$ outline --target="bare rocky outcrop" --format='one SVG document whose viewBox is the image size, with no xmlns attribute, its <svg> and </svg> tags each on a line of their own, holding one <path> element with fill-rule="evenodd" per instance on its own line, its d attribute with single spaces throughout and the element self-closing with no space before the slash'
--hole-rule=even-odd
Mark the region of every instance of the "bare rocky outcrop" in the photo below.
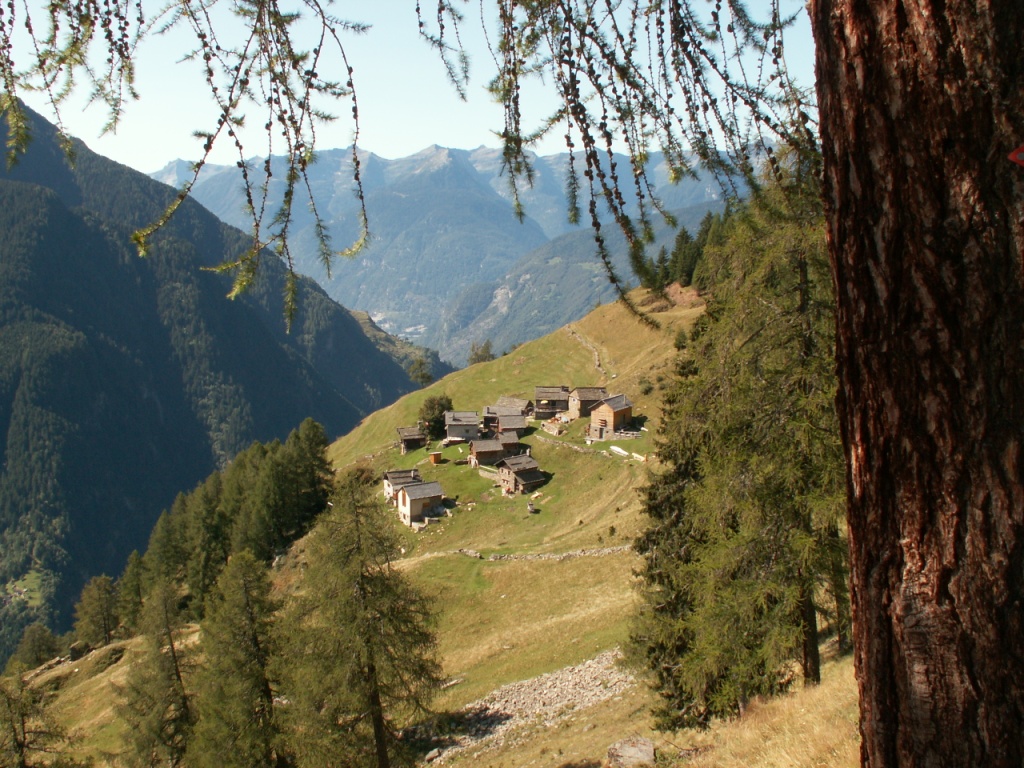
<svg viewBox="0 0 1024 768">
<path fill-rule="evenodd" d="M 655 767 L 656 753 L 654 741 L 642 737 L 634 736 L 615 743 L 608 750 L 605 768 L 651 768 Z"/>
</svg>

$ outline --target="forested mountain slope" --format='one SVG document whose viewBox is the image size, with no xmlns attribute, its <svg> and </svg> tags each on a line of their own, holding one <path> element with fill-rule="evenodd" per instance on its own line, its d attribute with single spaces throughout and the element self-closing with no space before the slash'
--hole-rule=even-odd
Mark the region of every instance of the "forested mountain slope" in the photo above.
<svg viewBox="0 0 1024 768">
<path fill-rule="evenodd" d="M 27 619 L 39 615 L 67 627 L 70 603 L 90 574 L 119 572 L 131 548 L 142 548 L 157 516 L 174 498 L 256 439 L 282 438 L 308 416 L 320 421 L 331 436 L 346 432 L 364 415 L 414 388 L 399 362 L 376 348 L 356 319 L 309 280 L 302 280 L 299 310 L 288 334 L 282 310 L 283 269 L 269 256 L 257 286 L 239 300 L 227 301 L 228 278 L 202 269 L 243 251 L 247 238 L 189 200 L 155 241 L 149 257 L 140 259 L 129 239 L 133 229 L 153 222 L 175 194 L 172 189 L 95 154 L 76 141 L 73 168 L 57 144 L 52 126 L 37 118 L 29 151 L 13 168 L 0 174 L 0 595 L 0 656 L 6 657 Z"/>
</svg>

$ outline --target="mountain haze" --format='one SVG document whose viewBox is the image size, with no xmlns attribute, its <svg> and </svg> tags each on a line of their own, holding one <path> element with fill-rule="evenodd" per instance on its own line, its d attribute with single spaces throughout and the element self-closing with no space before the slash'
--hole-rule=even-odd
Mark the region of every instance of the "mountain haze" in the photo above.
<svg viewBox="0 0 1024 768">
<path fill-rule="evenodd" d="M 302 279 L 298 313 L 288 334 L 283 315 L 283 267 L 268 255 L 255 288 L 235 301 L 226 300 L 229 278 L 204 270 L 244 251 L 248 238 L 189 200 L 155 239 L 149 257 L 140 260 L 129 238 L 135 228 L 154 222 L 173 197 L 174 190 L 97 155 L 76 141 L 74 166 L 69 165 L 50 125 L 36 118 L 30 148 L 13 168 L 0 174 L 0 610 L 0 656 L 6 657 L 26 620 L 48 616 L 58 628 L 68 626 L 70 605 L 87 577 L 104 572 L 116 577 L 131 549 L 142 548 L 161 508 L 255 440 L 282 439 L 307 416 L 323 423 L 329 436 L 345 433 L 363 416 L 415 388 L 398 361 L 409 349 L 381 352 L 352 314 L 331 300 L 312 280 Z M 15 586 L 28 589 L 28 602 L 12 596 Z"/>
<path fill-rule="evenodd" d="M 494 149 L 461 150 L 432 146 L 409 157 L 391 160 L 364 151 L 359 154 L 371 236 L 370 244 L 352 260 L 334 264 L 329 278 L 317 260 L 312 216 L 303 200 L 295 202 L 294 245 L 299 270 L 315 278 L 335 299 L 352 308 L 366 311 L 386 330 L 438 350 L 442 358 L 462 365 L 472 344 L 488 338 L 499 352 L 573 321 L 615 295 L 595 256 L 591 230 L 568 222 L 565 186 L 569 171 L 569 155 L 533 156 L 535 172 L 532 186 L 520 183 L 519 196 L 527 217 L 521 222 L 516 218 L 511 187 L 501 165 L 501 151 Z M 359 208 L 353 191 L 351 149 L 321 151 L 308 173 L 318 209 L 329 229 L 334 248 L 347 247 L 358 235 Z M 693 229 L 707 210 L 721 208 L 721 191 L 714 180 L 704 176 L 671 185 L 661 156 L 655 156 L 648 172 L 667 209 L 680 212 L 683 225 Z M 232 166 L 207 166 L 193 189 L 194 197 L 223 220 L 245 229 L 252 225 L 245 209 L 239 169 Z M 153 176 L 177 187 L 189 176 L 189 165 L 177 160 Z M 278 204 L 283 192 L 284 163 L 276 156 L 271 163 L 270 202 Z M 616 269 L 623 278 L 630 276 L 623 239 L 609 234 Z M 629 164 L 625 157 L 615 157 L 621 169 Z"/>
</svg>

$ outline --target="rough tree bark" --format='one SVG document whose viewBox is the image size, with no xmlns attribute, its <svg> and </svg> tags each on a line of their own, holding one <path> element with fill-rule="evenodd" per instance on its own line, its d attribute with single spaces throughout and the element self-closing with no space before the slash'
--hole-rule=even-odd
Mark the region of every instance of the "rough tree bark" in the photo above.
<svg viewBox="0 0 1024 768">
<path fill-rule="evenodd" d="M 1024 766 L 1024 475 L 1021 450 L 1024 439 L 1024 278 L 1024 170 L 1006 158 L 1024 139 L 1024 9 L 1019 0 L 812 0 L 829 243 L 838 296 L 837 356 L 840 381 L 839 409 L 847 461 L 856 668 L 861 696 L 862 763 L 872 766 Z"/>
</svg>

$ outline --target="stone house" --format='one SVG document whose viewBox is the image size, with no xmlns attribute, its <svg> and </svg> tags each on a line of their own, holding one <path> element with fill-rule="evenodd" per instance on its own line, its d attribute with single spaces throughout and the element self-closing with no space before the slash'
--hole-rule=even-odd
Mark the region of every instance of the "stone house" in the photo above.
<svg viewBox="0 0 1024 768">
<path fill-rule="evenodd" d="M 528 493 L 543 484 L 547 478 L 539 468 L 537 461 L 530 456 L 525 454 L 505 458 L 498 462 L 499 480 L 504 492 L 511 494 Z"/>
<path fill-rule="evenodd" d="M 396 430 L 398 434 L 401 452 L 402 456 L 412 450 L 424 447 L 427 442 L 427 437 L 420 427 L 397 427 Z"/>
<path fill-rule="evenodd" d="M 444 415 L 445 421 L 445 432 L 448 440 L 459 440 L 470 441 L 476 439 L 479 435 L 479 418 L 477 412 L 461 411 L 446 411 Z"/>
<path fill-rule="evenodd" d="M 498 439 L 487 439 L 485 440 L 475 440 L 470 443 L 470 456 L 469 460 L 470 466 L 477 467 L 481 465 L 492 466 L 505 457 L 506 453 L 504 445 Z"/>
<path fill-rule="evenodd" d="M 625 395 L 620 394 L 605 399 L 592 409 L 588 435 L 591 439 L 598 440 L 611 439 L 615 432 L 620 431 L 632 422 L 632 403 Z"/>
<path fill-rule="evenodd" d="M 565 386 L 535 386 L 535 395 L 534 418 L 542 421 L 552 418 L 559 413 L 568 411 L 569 388 Z"/>
<path fill-rule="evenodd" d="M 414 469 L 389 470 L 384 473 L 383 478 L 383 484 L 385 497 L 389 502 L 396 503 L 398 490 L 402 487 L 409 484 L 423 482 L 418 470 Z"/>
<path fill-rule="evenodd" d="M 516 408 L 521 415 L 528 416 L 533 412 L 533 404 L 530 400 L 505 395 L 501 395 L 495 404 L 500 407 L 505 407 Z"/>
<path fill-rule="evenodd" d="M 522 444 L 520 443 L 518 434 L 513 430 L 508 432 L 499 432 L 496 438 L 501 444 L 503 448 L 505 456 L 511 456 L 518 455 L 524 452 Z"/>
<path fill-rule="evenodd" d="M 521 437 L 527 430 L 528 426 L 526 417 L 521 415 L 504 415 L 499 417 L 497 424 L 497 430 L 498 434 L 512 432 Z"/>
<path fill-rule="evenodd" d="M 495 430 L 501 417 L 517 416 L 522 418 L 523 414 L 521 410 L 512 406 L 491 405 L 484 408 L 482 418 L 482 422 L 484 430 Z"/>
<path fill-rule="evenodd" d="M 603 387 L 576 387 L 569 393 L 568 404 L 568 416 L 573 420 L 590 415 L 594 407 L 609 397 L 607 390 Z"/>
<path fill-rule="evenodd" d="M 397 500 L 399 515 L 403 523 L 410 526 L 424 522 L 426 517 L 438 515 L 443 509 L 443 493 L 440 483 L 434 481 L 412 483 L 401 487 L 398 491 Z"/>
</svg>

